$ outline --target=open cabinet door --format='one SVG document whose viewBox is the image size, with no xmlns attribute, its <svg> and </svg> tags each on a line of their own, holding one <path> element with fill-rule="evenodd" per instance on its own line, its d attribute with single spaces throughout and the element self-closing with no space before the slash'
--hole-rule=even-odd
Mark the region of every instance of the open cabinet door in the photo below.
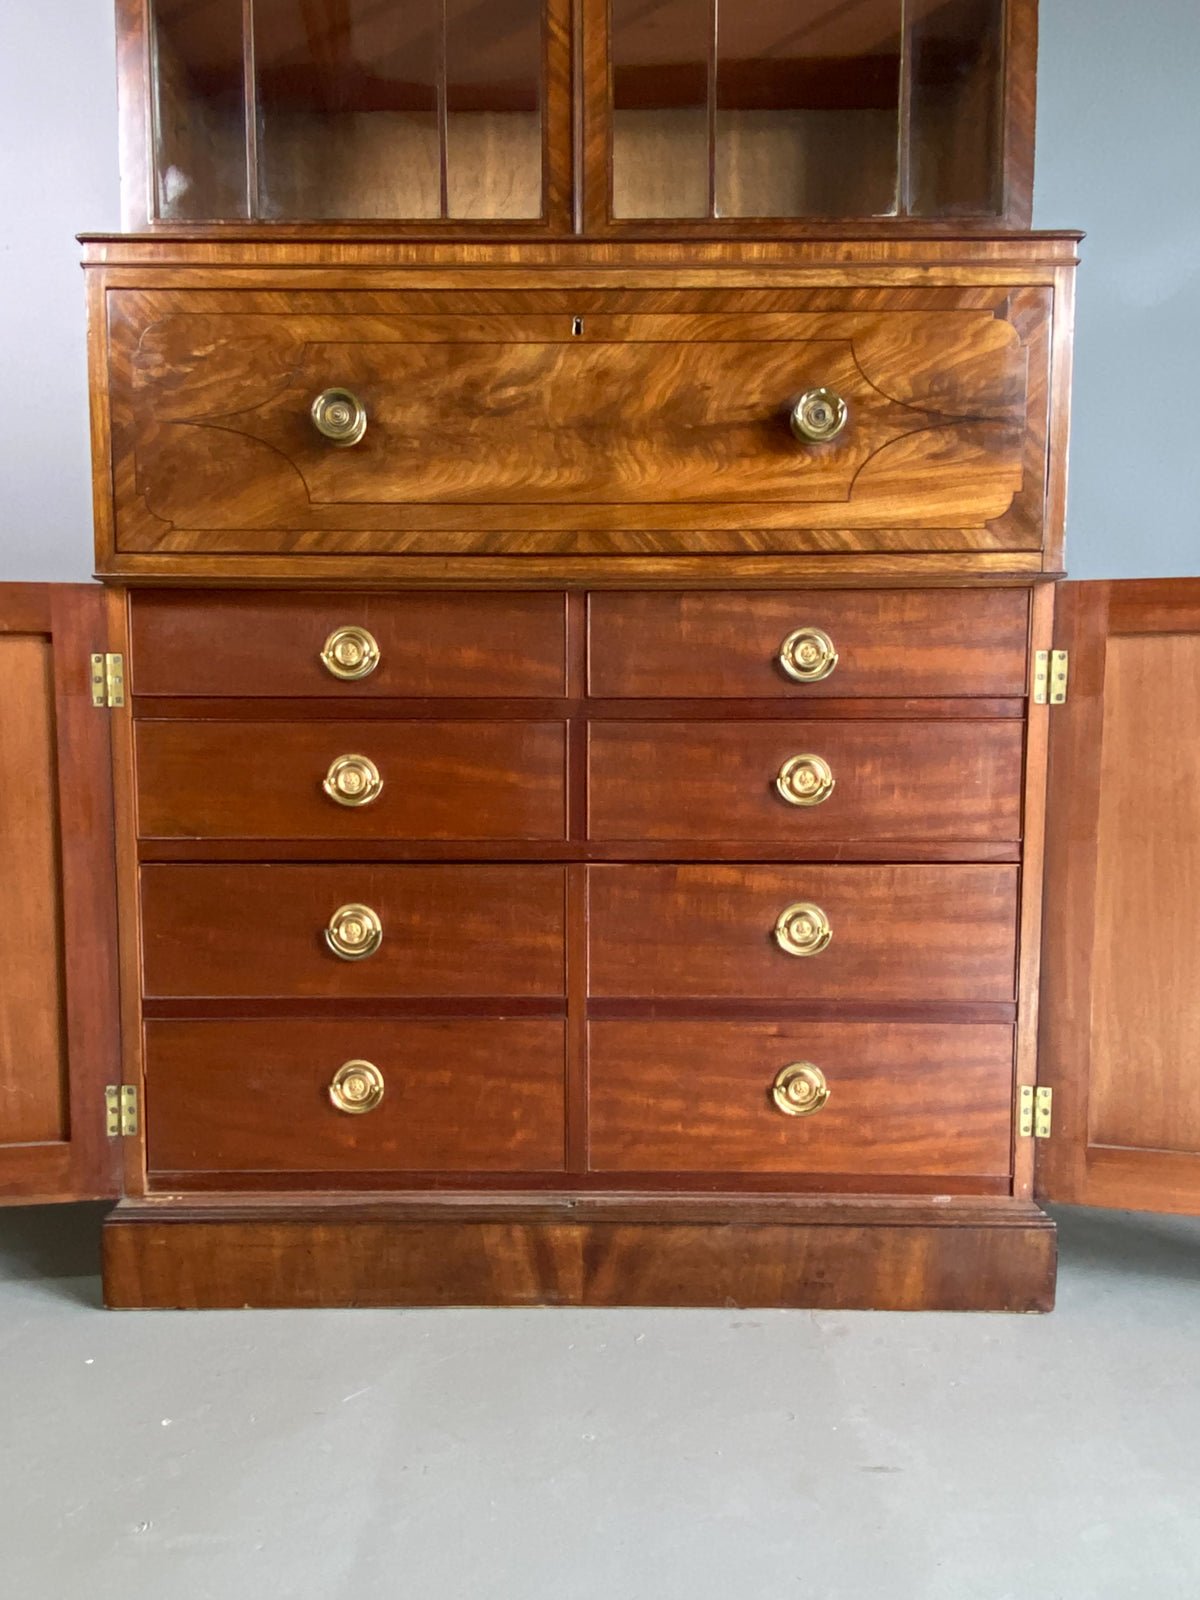
<svg viewBox="0 0 1200 1600">
<path fill-rule="evenodd" d="M 101 1198 L 118 1193 L 120 1141 L 108 1137 L 104 1088 L 120 1083 L 114 843 L 109 711 L 93 704 L 91 657 L 106 650 L 104 593 L 99 586 L 0 583 L 0 1203 Z"/>
<path fill-rule="evenodd" d="M 1037 1193 L 1046 1200 L 1117 1208 L 1200 1213 L 1200 579 L 1188 580 L 1069 583 L 1061 587 L 1056 608 L 1055 647 L 1069 651 L 1069 698 L 1051 711 L 1045 910 L 1038 1084 L 1054 1089 L 1052 1135 L 1038 1144 Z"/>
</svg>

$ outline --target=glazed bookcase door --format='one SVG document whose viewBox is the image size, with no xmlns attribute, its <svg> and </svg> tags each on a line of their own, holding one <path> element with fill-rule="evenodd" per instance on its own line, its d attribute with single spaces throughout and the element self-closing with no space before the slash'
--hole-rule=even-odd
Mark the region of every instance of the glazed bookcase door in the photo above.
<svg viewBox="0 0 1200 1600">
<path fill-rule="evenodd" d="M 104 1086 L 119 1083 L 113 811 L 109 750 L 109 711 L 92 705 L 91 654 L 105 649 L 103 591 L 68 585 L 0 584 L 0 842 L 0 1202 L 101 1198 L 117 1194 L 119 1141 L 107 1138 Z"/>
<path fill-rule="evenodd" d="M 1070 652 L 1068 701 L 1052 710 L 1039 1082 L 1054 1089 L 1053 1133 L 1038 1149 L 1038 1191 L 1042 1198 L 1074 1204 L 1200 1214 L 1200 850 L 1200 579 L 1065 584 L 1058 595 L 1055 645 Z"/>
</svg>

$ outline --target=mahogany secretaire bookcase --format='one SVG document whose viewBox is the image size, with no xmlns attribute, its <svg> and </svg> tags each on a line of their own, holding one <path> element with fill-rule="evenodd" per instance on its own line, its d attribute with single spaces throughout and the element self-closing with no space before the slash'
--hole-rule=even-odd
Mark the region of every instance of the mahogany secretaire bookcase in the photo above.
<svg viewBox="0 0 1200 1600">
<path fill-rule="evenodd" d="M 122 1197 L 105 1228 L 105 1294 L 113 1306 L 619 1304 L 1044 1309 L 1053 1302 L 1054 1230 L 1035 1198 L 1199 1210 L 1200 584 L 1061 586 L 1076 234 L 1030 232 L 1037 6 L 1018 0 L 118 0 L 124 234 L 86 239 L 98 585 L 1 587 L 0 1194 L 11 1200 Z"/>
</svg>

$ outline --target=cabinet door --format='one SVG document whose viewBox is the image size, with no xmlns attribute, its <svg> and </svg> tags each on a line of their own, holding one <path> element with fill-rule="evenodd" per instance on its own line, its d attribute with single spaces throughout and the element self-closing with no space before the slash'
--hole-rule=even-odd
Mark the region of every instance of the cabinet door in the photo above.
<svg viewBox="0 0 1200 1600">
<path fill-rule="evenodd" d="M 118 1193 L 118 1141 L 107 1138 L 104 1086 L 120 1082 L 113 815 L 108 710 L 93 706 L 90 656 L 105 647 L 104 593 L 96 586 L 0 584 L 0 994 L 0 1202 L 103 1198 Z"/>
<path fill-rule="evenodd" d="M 1038 1193 L 1049 1200 L 1118 1208 L 1200 1213 L 1200 579 L 1065 584 L 1058 595 L 1055 646 L 1069 651 L 1069 699 L 1051 712 L 1046 894 L 1039 1082 L 1054 1089 L 1052 1136 L 1038 1146 Z"/>
</svg>

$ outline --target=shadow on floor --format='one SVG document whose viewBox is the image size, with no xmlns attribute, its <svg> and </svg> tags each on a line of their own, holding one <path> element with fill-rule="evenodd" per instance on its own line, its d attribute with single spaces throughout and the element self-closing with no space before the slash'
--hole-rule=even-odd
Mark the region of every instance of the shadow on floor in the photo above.
<svg viewBox="0 0 1200 1600">
<path fill-rule="evenodd" d="M 37 1283 L 45 1290 L 88 1307 L 100 1305 L 101 1223 L 111 1206 L 105 1203 L 0 1208 L 0 1280 Z"/>
<path fill-rule="evenodd" d="M 1106 1271 L 1130 1277 L 1194 1280 L 1200 1276 L 1200 1218 L 1070 1207 L 1047 1207 L 1059 1228 L 1059 1255 L 1062 1268 L 1069 1271 Z"/>
</svg>

